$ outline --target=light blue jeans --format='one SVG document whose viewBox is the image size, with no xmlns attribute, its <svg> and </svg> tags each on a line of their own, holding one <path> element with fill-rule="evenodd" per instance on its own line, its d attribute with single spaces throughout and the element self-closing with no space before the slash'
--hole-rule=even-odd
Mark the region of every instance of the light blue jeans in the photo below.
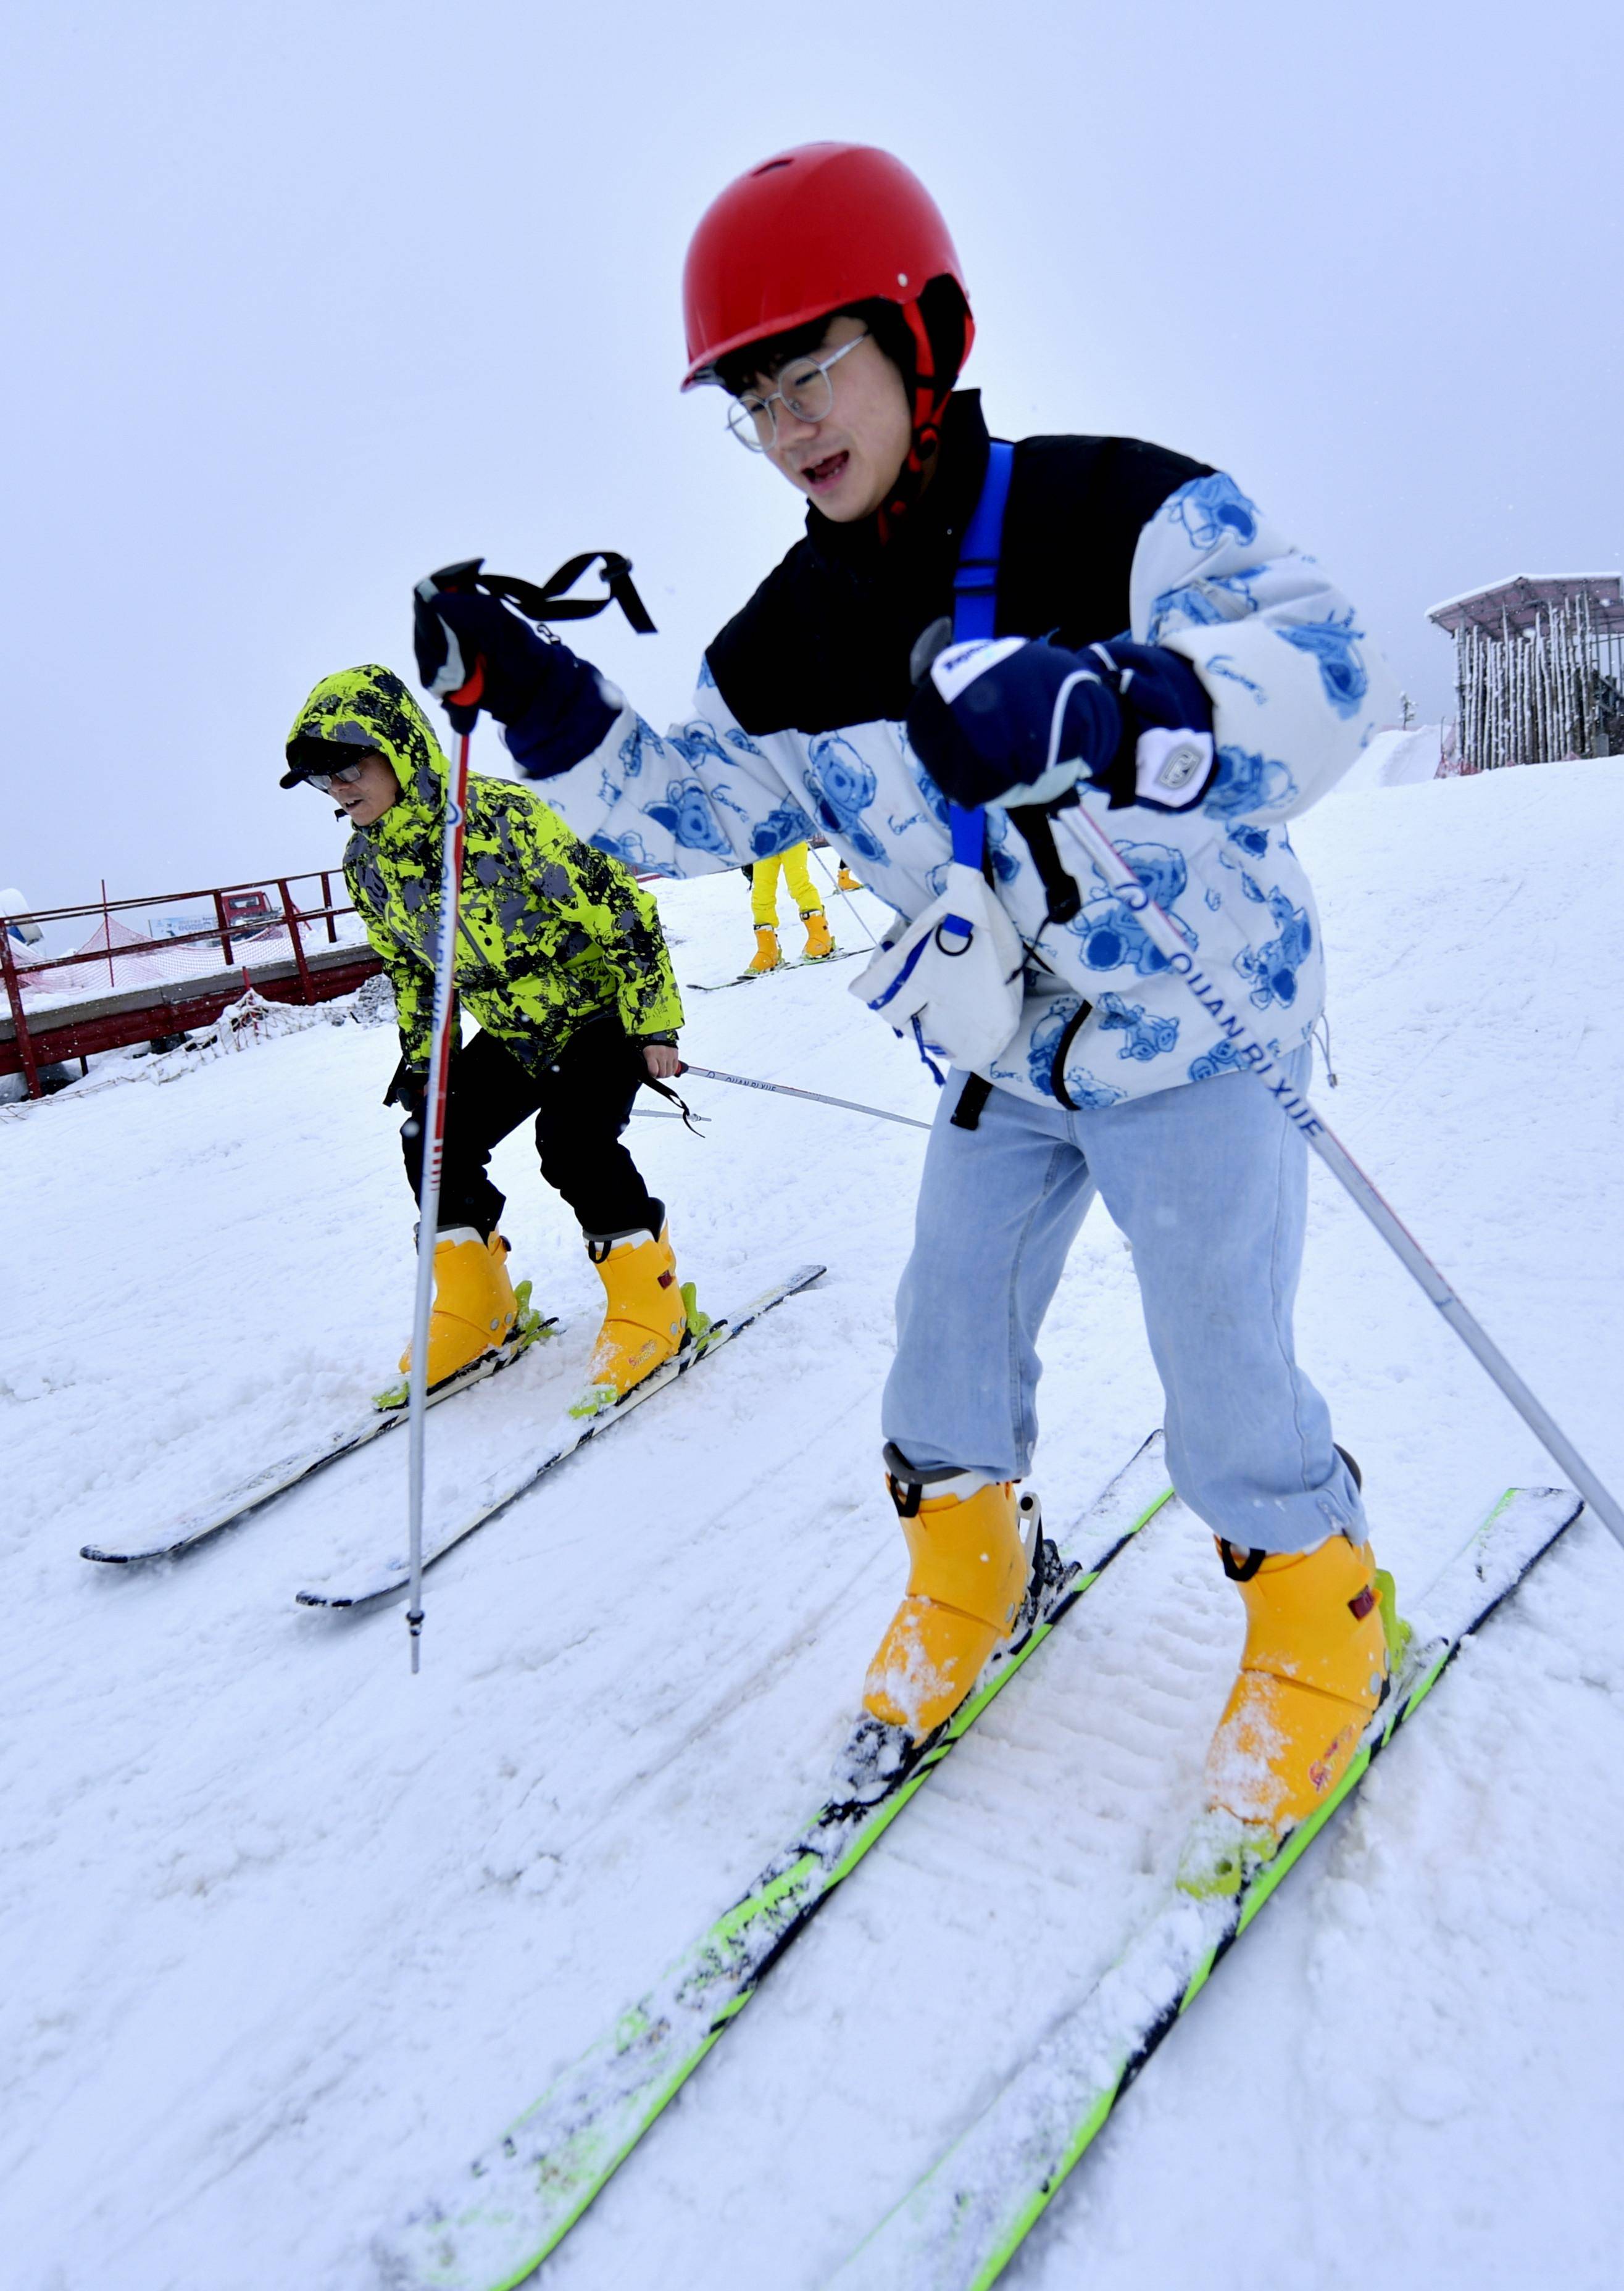
<svg viewBox="0 0 1624 2291">
<path fill-rule="evenodd" d="M 1236 1072 L 1091 1112 L 1041 1106 L 993 1089 L 973 1130 L 952 1125 L 966 1077 L 955 1071 L 944 1089 L 927 1152 L 912 1256 L 897 1292 L 897 1351 L 883 1399 L 883 1432 L 917 1469 L 981 1469 L 1005 1479 L 1027 1474 L 1037 1439 L 1038 1335 L 1073 1242 L 1097 1192 L 1131 1245 L 1150 1346 L 1162 1384 L 1170 1475 L 1181 1498 L 1224 1539 L 1273 1554 L 1311 1547 L 1339 1529 L 1365 1539 L 1359 1493 L 1332 1441 L 1328 1406 L 1295 1362 L 1291 1316 L 1305 1234 L 1307 1147 L 1253 1076 Z M 1280 1062 L 1299 1093 L 1306 1090 L 1312 1052 L 1306 1048 Z"/>
</svg>

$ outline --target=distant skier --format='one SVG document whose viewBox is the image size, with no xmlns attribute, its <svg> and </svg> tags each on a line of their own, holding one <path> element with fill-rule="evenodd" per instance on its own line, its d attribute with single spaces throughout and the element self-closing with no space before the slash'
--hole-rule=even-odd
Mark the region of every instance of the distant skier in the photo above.
<svg viewBox="0 0 1624 2291">
<path fill-rule="evenodd" d="M 1024 1547 L 1015 1487 L 1033 1461 L 1039 1328 L 1095 1192 L 1132 1244 L 1178 1491 L 1211 1528 L 1246 1608 L 1247 1645 L 1207 1768 L 1207 1804 L 1263 1856 L 1335 1786 L 1387 1687 L 1390 1642 L 1355 1475 L 1332 1440 L 1327 1405 L 1296 1363 L 1290 1324 L 1306 1221 L 1304 1144 L 1067 834 L 1065 808 L 1081 800 L 1212 972 L 1240 984 L 1294 1082 L 1305 1084 L 1323 983 L 1317 918 L 1285 824 L 1337 781 L 1379 720 L 1379 672 L 1347 601 L 1226 475 L 1134 439 L 1056 435 L 993 446 L 975 393 L 953 391 L 974 332 L 958 260 L 942 218 L 918 180 L 882 151 L 824 143 L 781 154 L 730 184 L 703 218 L 687 257 L 687 385 L 720 383 L 734 435 L 808 498 L 806 535 L 708 648 L 690 720 L 663 741 L 584 661 L 535 636 L 491 599 L 418 589 L 418 666 L 430 690 L 491 709 L 517 761 L 583 834 L 686 875 L 780 853 L 817 830 L 905 920 L 931 908 L 948 877 L 950 799 L 963 807 L 998 904 L 1025 946 L 1025 1000 L 1001 1046 L 951 1073 L 929 1146 L 882 1417 L 889 1485 L 911 1555 L 907 1591 L 869 1670 L 864 1698 L 879 1764 L 914 1756 L 966 1698 L 991 1653 L 1032 1614 L 1043 1557 Z M 995 641 L 938 647 L 953 625 L 956 581 L 995 604 Z M 953 1009 L 953 935 L 934 949 L 946 1039 L 975 1012 Z"/>
<path fill-rule="evenodd" d="M 777 932 L 777 891 L 780 871 L 806 930 L 804 961 L 827 961 L 836 951 L 820 896 L 808 871 L 808 845 L 803 842 L 778 854 L 756 861 L 751 870 L 752 920 L 758 945 L 746 970 L 757 976 L 781 967 L 782 958 Z"/>
<path fill-rule="evenodd" d="M 592 1355 L 585 1406 L 610 1405 L 688 1342 L 692 1294 L 679 1284 L 665 1216 L 620 1139 L 639 1087 L 678 1073 L 677 1033 L 684 1017 L 654 901 L 617 862 L 580 840 L 538 795 L 502 780 L 470 776 L 456 977 L 460 1004 L 481 1031 L 455 1049 L 450 1069 L 427 1375 L 431 1387 L 525 1334 L 498 1226 L 505 1202 L 486 1172 L 494 1146 L 532 1115 L 543 1175 L 575 1212 L 607 1295 L 606 1317 Z M 402 1105 L 405 1169 L 415 1194 L 421 1178 L 446 762 L 416 701 L 392 671 L 368 665 L 324 678 L 301 708 L 286 744 L 285 787 L 305 784 L 332 796 L 355 828 L 343 860 L 350 893 L 395 990 L 402 1057 L 384 1102 Z"/>
</svg>

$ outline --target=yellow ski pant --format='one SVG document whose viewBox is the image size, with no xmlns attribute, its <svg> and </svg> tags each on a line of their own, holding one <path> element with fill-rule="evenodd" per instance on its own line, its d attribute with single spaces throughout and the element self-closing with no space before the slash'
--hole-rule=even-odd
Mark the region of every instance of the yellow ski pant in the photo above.
<svg viewBox="0 0 1624 2291">
<path fill-rule="evenodd" d="M 803 841 L 779 855 L 755 862 L 752 872 L 752 910 L 754 925 L 776 928 L 778 879 L 781 869 L 800 915 L 823 910 L 823 903 L 808 870 L 808 845 Z"/>
</svg>

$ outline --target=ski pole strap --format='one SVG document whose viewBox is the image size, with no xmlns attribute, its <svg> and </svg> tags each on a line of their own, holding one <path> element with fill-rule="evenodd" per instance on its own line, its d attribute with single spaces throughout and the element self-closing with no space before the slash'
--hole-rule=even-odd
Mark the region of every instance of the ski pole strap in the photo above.
<svg viewBox="0 0 1624 2291">
<path fill-rule="evenodd" d="M 527 618 L 540 623 L 591 618 L 617 603 L 636 633 L 656 633 L 655 627 L 631 579 L 631 561 L 617 552 L 591 551 L 571 558 L 541 584 L 521 577 L 485 573 L 483 558 L 468 560 L 441 569 L 430 577 L 435 588 L 456 591 L 478 590 L 511 605 Z M 599 599 L 571 598 L 567 594 L 593 565 L 601 563 L 606 594 Z"/>
<path fill-rule="evenodd" d="M 1003 524 L 1013 467 L 1014 447 L 1009 441 L 994 440 L 990 445 L 987 470 L 975 510 L 967 527 L 953 582 L 953 641 L 992 639 L 996 631 L 996 594 Z M 985 840 L 985 811 L 979 807 L 969 808 L 949 802 L 948 812 L 954 861 L 979 872 L 983 864 Z"/>
<path fill-rule="evenodd" d="M 679 1109 L 679 1117 L 689 1130 L 697 1137 L 702 1135 L 696 1127 L 687 1102 L 664 1081 L 648 1073 L 645 1068 L 641 1075 L 641 1086 L 649 1089 Z"/>
</svg>

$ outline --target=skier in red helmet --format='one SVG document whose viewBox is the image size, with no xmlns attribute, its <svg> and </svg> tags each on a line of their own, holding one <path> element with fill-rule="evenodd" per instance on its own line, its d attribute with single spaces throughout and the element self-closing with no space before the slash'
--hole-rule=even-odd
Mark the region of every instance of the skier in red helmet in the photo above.
<svg viewBox="0 0 1624 2291">
<path fill-rule="evenodd" d="M 1213 974 L 1233 980 L 1298 1088 L 1323 990 L 1317 915 L 1286 824 L 1335 783 L 1385 713 L 1388 683 L 1347 601 L 1226 473 L 1150 444 L 1103 436 L 991 438 L 976 393 L 955 388 L 974 334 L 968 293 L 946 224 L 920 181 L 884 151 L 827 142 L 779 154 L 728 185 L 700 221 L 686 262 L 687 386 L 720 385 L 733 435 L 808 498 L 807 534 L 707 648 L 691 719 L 660 736 L 587 662 L 537 638 L 492 599 L 418 590 L 418 658 L 425 683 L 451 704 L 489 708 L 518 762 L 578 832 L 635 866 L 693 875 L 778 854 L 818 831 L 897 912 L 890 942 L 854 990 L 917 1044 L 945 1084 L 927 1155 L 883 1411 L 888 1482 L 910 1552 L 907 1589 L 870 1668 L 852 1756 L 856 1773 L 894 1774 L 938 1736 L 993 1656 L 1029 1628 L 1055 1592 L 1053 1546 L 1032 1543 L 1015 1493 L 1036 1444 L 1037 1337 L 1072 1242 L 1097 1192 L 1131 1243 L 1152 1351 L 1164 1387 L 1169 1467 L 1180 1495 L 1210 1525 L 1246 1608 L 1246 1650 L 1207 1764 L 1209 1861 L 1190 1882 L 1231 1885 L 1246 1857 L 1266 1858 L 1336 1785 L 1387 1687 L 1394 1629 L 1390 1587 L 1373 1567 L 1357 1475 L 1294 1351 L 1290 1322 L 1306 1210 L 1304 1142 L 1067 833 L 1067 810 L 1084 805 Z"/>
</svg>

